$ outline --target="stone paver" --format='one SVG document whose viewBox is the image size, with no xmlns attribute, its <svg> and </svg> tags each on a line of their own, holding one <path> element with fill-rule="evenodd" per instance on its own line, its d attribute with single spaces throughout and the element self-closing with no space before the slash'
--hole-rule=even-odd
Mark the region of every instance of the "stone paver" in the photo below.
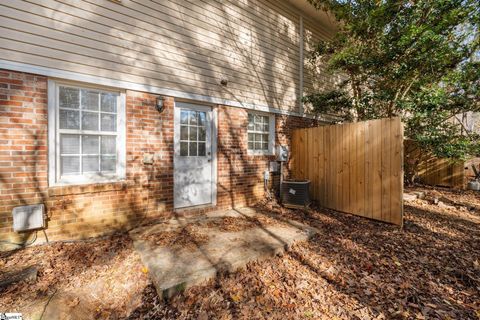
<svg viewBox="0 0 480 320">
<path fill-rule="evenodd" d="M 173 219 L 165 223 L 135 229 L 130 232 L 136 250 L 140 253 L 142 261 L 147 268 L 160 296 L 167 298 L 191 286 L 213 277 L 220 272 L 232 272 L 242 267 L 252 260 L 264 259 L 283 252 L 286 248 L 296 241 L 306 240 L 316 232 L 314 228 L 290 220 L 285 223 L 254 227 L 234 232 L 229 232 L 214 228 L 201 228 L 199 231 L 208 235 L 208 240 L 201 245 L 178 248 L 159 246 L 142 239 L 148 234 L 171 230 L 193 223 L 213 219 L 219 219 L 223 217 L 252 217 L 262 214 L 251 208 L 239 209 L 213 212 L 201 217 Z"/>
</svg>

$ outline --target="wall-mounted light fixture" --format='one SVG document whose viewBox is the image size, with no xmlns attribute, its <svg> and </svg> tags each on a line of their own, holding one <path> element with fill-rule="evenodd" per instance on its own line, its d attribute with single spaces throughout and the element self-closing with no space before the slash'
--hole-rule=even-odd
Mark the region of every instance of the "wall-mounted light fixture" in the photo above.
<svg viewBox="0 0 480 320">
<path fill-rule="evenodd" d="M 158 96 L 156 100 L 156 109 L 160 114 L 164 109 L 164 97 L 162 96 Z"/>
</svg>

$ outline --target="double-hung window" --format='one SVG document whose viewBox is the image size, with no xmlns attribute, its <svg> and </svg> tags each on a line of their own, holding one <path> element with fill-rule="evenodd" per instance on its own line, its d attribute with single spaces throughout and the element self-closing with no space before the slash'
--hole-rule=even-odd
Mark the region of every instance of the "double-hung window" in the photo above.
<svg viewBox="0 0 480 320">
<path fill-rule="evenodd" d="M 248 112 L 248 122 L 247 133 L 248 153 L 255 155 L 270 155 L 274 154 L 275 128 L 275 119 L 274 115 L 265 114 L 261 113 Z"/>
<path fill-rule="evenodd" d="M 49 185 L 80 184 L 113 181 L 125 178 L 125 97 L 122 92 L 113 90 L 52 81 L 49 84 Z"/>
</svg>

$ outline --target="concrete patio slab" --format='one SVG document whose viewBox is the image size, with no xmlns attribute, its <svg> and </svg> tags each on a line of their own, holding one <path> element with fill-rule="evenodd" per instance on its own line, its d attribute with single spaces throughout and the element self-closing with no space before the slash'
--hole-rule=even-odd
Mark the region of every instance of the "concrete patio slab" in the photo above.
<svg viewBox="0 0 480 320">
<path fill-rule="evenodd" d="M 281 253 L 295 241 L 306 240 L 316 233 L 316 229 L 292 220 L 284 220 L 280 223 L 259 223 L 239 231 L 230 231 L 219 228 L 212 227 L 211 224 L 227 217 L 242 219 L 248 219 L 248 221 L 265 221 L 260 219 L 262 216 L 275 221 L 273 216 L 261 213 L 251 208 L 238 209 L 212 212 L 200 217 L 171 219 L 167 222 L 135 229 L 130 232 L 135 248 L 140 254 L 143 264 L 148 268 L 150 275 L 159 295 L 164 298 L 168 298 L 181 291 L 191 286 L 214 277 L 220 272 L 232 272 L 244 266 L 250 261 L 264 259 Z M 147 240 L 150 235 L 160 235 L 164 232 L 179 230 L 189 225 L 196 226 L 196 230 L 207 240 L 196 243 L 194 237 L 188 246 L 172 246 L 158 245 Z"/>
</svg>

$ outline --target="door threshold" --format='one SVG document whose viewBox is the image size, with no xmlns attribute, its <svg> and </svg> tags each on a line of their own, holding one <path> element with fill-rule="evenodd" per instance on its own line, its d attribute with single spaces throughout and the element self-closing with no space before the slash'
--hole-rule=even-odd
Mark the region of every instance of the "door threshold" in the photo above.
<svg viewBox="0 0 480 320">
<path fill-rule="evenodd" d="M 194 210 L 198 210 L 215 208 L 216 206 L 216 204 L 210 203 L 206 204 L 205 204 L 193 206 L 179 208 L 175 208 L 174 211 L 174 212 L 178 213 L 187 212 Z"/>
</svg>

